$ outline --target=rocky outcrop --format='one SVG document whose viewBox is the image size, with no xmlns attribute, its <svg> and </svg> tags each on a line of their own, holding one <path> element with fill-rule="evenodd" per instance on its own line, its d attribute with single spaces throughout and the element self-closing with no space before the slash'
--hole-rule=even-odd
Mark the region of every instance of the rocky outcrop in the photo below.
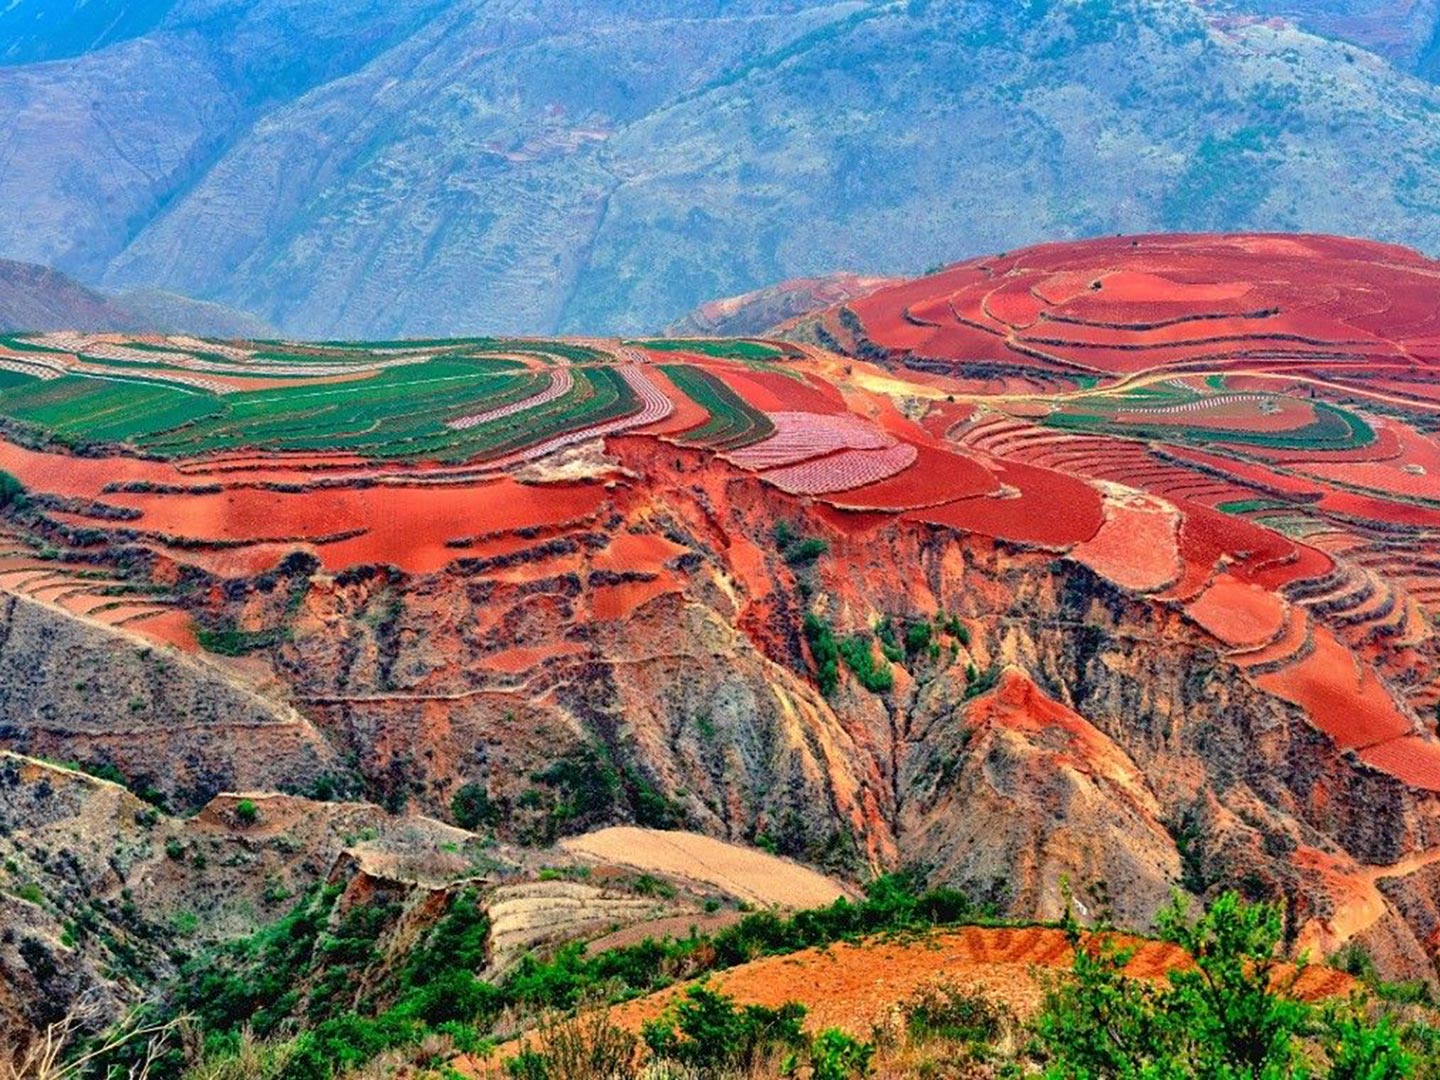
<svg viewBox="0 0 1440 1080">
<path fill-rule="evenodd" d="M 72 617 L 39 602 L 8 593 L 0 594 L 0 746 L 33 755 L 115 768 L 139 789 L 152 789 L 177 806 L 199 806 L 221 790 L 310 790 L 323 777 L 340 778 L 348 769 L 312 723 L 273 695 L 266 696 L 244 682 L 243 675 L 150 643 L 126 633 Z"/>
<path fill-rule="evenodd" d="M 1425 967 L 1430 950 L 1421 906 L 1380 897 L 1373 921 L 1356 920 L 1354 881 L 1395 866 L 1436 843 L 1436 801 L 1338 751 L 1299 708 L 1269 694 L 1166 600 L 1140 597 L 1056 553 L 944 528 L 812 506 L 757 484 L 704 455 L 647 439 L 616 437 L 609 448 L 620 464 L 603 507 L 587 522 L 508 537 L 504 555 L 467 556 L 430 575 L 372 566 L 328 575 L 296 560 L 259 579 L 191 587 L 186 602 L 201 620 L 240 627 L 285 627 L 271 646 L 244 659 L 192 665 L 242 673 L 270 699 L 287 698 L 296 710 L 246 727 L 220 719 L 177 732 L 84 710 L 53 724 L 49 753 L 91 762 L 93 748 L 129 761 L 160 762 L 178 778 L 212 757 L 256 787 L 344 760 L 376 802 L 445 816 L 460 789 L 481 793 L 485 816 L 506 838 L 534 845 L 611 822 L 690 828 L 735 841 L 757 842 L 860 879 L 876 868 L 911 866 L 1028 915 L 1057 913 L 1064 880 L 1085 909 L 1144 924 L 1174 886 L 1197 892 L 1239 882 L 1254 895 L 1287 897 L 1294 930 L 1342 940 L 1345 927 L 1378 928 L 1399 971 Z M 829 696 L 819 691 L 801 617 L 809 610 L 839 637 L 926 621 L 937 635 L 920 649 L 896 648 L 890 691 L 874 694 L 848 673 Z M 828 546 L 813 564 L 791 565 L 773 539 L 778 520 Z M 32 648 L 7 660 L 21 682 L 49 669 Z M 42 696 L 71 702 L 75 691 L 50 678 Z M 46 731 L 14 725 L 8 738 L 34 744 Z M 124 687 L 140 676 L 128 659 L 114 677 Z M 256 700 L 221 680 L 236 707 Z"/>
<path fill-rule="evenodd" d="M 791 320 L 852 299 L 881 286 L 893 283 L 895 279 L 870 277 L 845 271 L 824 276 L 788 280 L 737 296 L 707 301 L 667 328 L 666 333 L 681 336 L 750 337 L 773 331 Z"/>
</svg>

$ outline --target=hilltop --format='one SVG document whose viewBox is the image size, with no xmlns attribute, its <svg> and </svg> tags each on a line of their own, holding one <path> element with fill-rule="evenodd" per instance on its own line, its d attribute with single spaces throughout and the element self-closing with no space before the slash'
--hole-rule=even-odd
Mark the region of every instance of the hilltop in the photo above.
<svg viewBox="0 0 1440 1080">
<path fill-rule="evenodd" d="M 155 291 L 142 291 L 113 296 L 104 295 L 51 268 L 0 259 L 0 331 L 50 331 L 59 330 L 106 331 L 149 330 L 159 332 L 183 332 L 221 336 L 265 336 L 275 333 L 272 328 L 256 317 L 215 304 L 195 301 L 178 295 Z"/>
</svg>

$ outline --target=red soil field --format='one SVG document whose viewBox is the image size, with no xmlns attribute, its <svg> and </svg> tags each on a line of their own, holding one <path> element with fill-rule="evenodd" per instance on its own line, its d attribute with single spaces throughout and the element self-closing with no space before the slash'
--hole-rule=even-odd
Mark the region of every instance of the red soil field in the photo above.
<svg viewBox="0 0 1440 1080">
<path fill-rule="evenodd" d="M 1274 593 L 1242 582 L 1230 575 L 1222 574 L 1195 600 L 1186 606 L 1186 614 L 1209 633 L 1225 644 L 1237 648 L 1254 648 L 1274 639 L 1285 629 L 1287 612 L 1286 604 Z"/>
<path fill-rule="evenodd" d="M 1319 479 L 1368 488 L 1381 493 L 1440 500 L 1440 445 L 1432 438 L 1424 436 L 1402 425 L 1391 423 L 1382 430 L 1395 446 L 1395 454 L 1366 461 L 1346 461 L 1337 463 L 1331 455 L 1295 466 L 1300 470 Z"/>
<path fill-rule="evenodd" d="M 1102 498 L 1092 486 L 1070 476 L 1014 462 L 996 463 L 995 476 L 1003 483 L 1019 490 L 1018 497 L 974 497 L 903 514 L 906 519 L 942 525 L 998 538 L 1064 549 L 1095 536 L 1103 523 Z"/>
<path fill-rule="evenodd" d="M 158 612 L 156 615 L 136 620 L 127 624 L 127 628 L 163 644 L 169 644 L 187 652 L 195 652 L 199 648 L 194 631 L 193 622 L 187 613 L 177 610 Z"/>
<path fill-rule="evenodd" d="M 1361 663 L 1323 626 L 1312 628 L 1314 650 L 1298 662 L 1277 672 L 1254 676 L 1254 681 L 1264 690 L 1303 708 L 1312 723 L 1327 734 L 1342 748 L 1366 747 L 1410 734 L 1413 725 L 1398 709 L 1371 669 Z"/>
<path fill-rule="evenodd" d="M 839 391 L 828 384 L 819 384 L 811 379 L 799 380 L 783 374 L 740 368 L 714 366 L 709 369 L 750 405 L 765 412 L 795 411 L 828 414 L 842 414 L 848 412 Z"/>
<path fill-rule="evenodd" d="M 913 465 L 895 477 L 825 498 L 834 506 L 849 509 L 899 510 L 917 509 L 976 496 L 999 494 L 999 484 L 994 474 L 977 460 L 954 452 L 926 445 L 916 446 L 917 456 Z"/>
<path fill-rule="evenodd" d="M 943 439 L 952 427 L 971 418 L 977 409 L 974 405 L 960 403 L 934 402 L 930 407 L 921 423 L 924 430 L 933 437 Z"/>
<path fill-rule="evenodd" d="M 565 524 L 591 518 L 605 501 L 606 493 L 601 485 L 524 485 L 507 478 L 473 486 L 425 487 L 380 486 L 362 489 L 325 488 L 296 494 L 246 489 L 210 495 L 170 495 L 151 493 L 122 493 L 109 496 L 111 502 L 143 510 L 137 528 L 195 541 L 314 540 L 356 529 L 366 530 L 362 535 L 316 546 L 316 553 L 328 570 L 364 564 L 392 564 L 414 574 L 436 571 L 463 554 L 445 545 L 447 540 L 505 530 Z"/>
<path fill-rule="evenodd" d="M 1440 528 L 1440 509 L 1429 508 L 1380 497 L 1342 491 L 1328 491 L 1317 504 L 1320 509 L 1334 512 L 1343 516 L 1382 524 L 1394 523 L 1427 528 Z"/>
<path fill-rule="evenodd" d="M 658 534 L 618 533 L 607 547 L 592 558 L 591 564 L 594 569 L 618 572 L 638 570 L 658 570 L 667 561 L 690 550 Z"/>
<path fill-rule="evenodd" d="M 533 646 L 518 646 L 487 655 L 480 660 L 480 666 L 488 670 L 509 674 L 522 674 L 550 661 L 585 653 L 584 646 L 569 642 L 561 642 L 552 644 Z"/>
<path fill-rule="evenodd" d="M 821 495 L 855 489 L 887 479 L 902 473 L 912 466 L 917 456 L 916 448 L 908 443 L 897 443 L 887 448 L 871 450 L 847 450 L 798 464 L 766 471 L 760 475 L 769 483 L 791 494 Z"/>
<path fill-rule="evenodd" d="M 1408 735 L 1359 750 L 1359 757 L 1365 763 L 1414 787 L 1432 791 L 1440 791 L 1440 746 L 1430 740 Z"/>
<path fill-rule="evenodd" d="M 652 581 L 636 581 L 593 587 L 591 594 L 591 612 L 596 619 L 604 621 L 623 621 L 645 604 L 668 593 L 679 591 L 679 583 L 673 574 L 661 573 Z"/>
<path fill-rule="evenodd" d="M 1244 484 L 1253 484 L 1268 493 L 1295 498 L 1299 501 L 1313 502 L 1318 494 L 1317 485 L 1304 479 L 1287 475 L 1264 465 L 1239 460 L 1228 456 L 1182 447 L 1167 446 L 1166 453 L 1185 462 L 1191 462 L 1214 470 L 1218 470 Z"/>
<path fill-rule="evenodd" d="M 1111 494 L 1106 496 L 1104 521 L 1096 535 L 1072 548 L 1071 556 L 1117 584 L 1137 592 L 1155 592 L 1177 581 L 1181 572 L 1177 538 L 1179 515 L 1168 503 L 1146 496 L 1119 496 Z"/>
<path fill-rule="evenodd" d="M 1266 363 L 1331 353 L 1325 362 L 1341 365 L 1414 355 L 1406 343 L 1424 346 L 1440 332 L 1434 297 L 1440 274 L 1419 254 L 1387 245 L 1329 237 L 1177 236 L 1120 238 L 1042 245 L 1004 256 L 976 259 L 933 276 L 879 290 L 848 305 L 873 343 L 897 353 L 960 360 L 993 355 L 997 341 L 1014 362 L 1031 362 L 1036 354 L 1117 375 L 1199 358 L 1223 366 L 1245 366 L 1247 352 Z M 905 317 L 907 312 L 934 325 L 917 325 Z"/>
</svg>

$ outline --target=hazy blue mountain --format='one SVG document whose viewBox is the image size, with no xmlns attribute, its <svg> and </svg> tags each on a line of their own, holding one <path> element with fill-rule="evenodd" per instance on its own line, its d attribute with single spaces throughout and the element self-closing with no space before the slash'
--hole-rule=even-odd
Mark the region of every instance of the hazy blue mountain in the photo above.
<svg viewBox="0 0 1440 1080">
<path fill-rule="evenodd" d="M 1433 80 L 1440 76 L 1440 0 L 1236 0 L 1238 10 L 1286 18 L 1317 34 L 1351 42 L 1389 59 L 1399 67 Z"/>
<path fill-rule="evenodd" d="M 784 0 L 338 0 L 175 0 L 145 32 L 66 59 L 0 68 L 0 255 L 52 264 L 112 291 L 154 287 L 252 310 L 292 333 L 330 336 L 444 332 L 656 329 L 708 299 L 844 267 L 889 274 L 1046 238 L 1153 229 L 1277 228 L 1363 234 L 1440 251 L 1440 91 L 1372 52 L 1223 7 L 1180 0 L 1027 0 L 975 3 Z M 1324 33 L 1337 33 L 1321 16 L 1341 0 L 1316 0 L 1298 14 Z M 1392 6 L 1416 13 L 1431 0 Z"/>
<path fill-rule="evenodd" d="M 153 29 L 177 0 L 136 0 L 132 2 L 108 2 L 96 0 L 6 0 L 0 8 L 0 63 L 15 64 L 72 57 L 132 38 Z"/>
</svg>

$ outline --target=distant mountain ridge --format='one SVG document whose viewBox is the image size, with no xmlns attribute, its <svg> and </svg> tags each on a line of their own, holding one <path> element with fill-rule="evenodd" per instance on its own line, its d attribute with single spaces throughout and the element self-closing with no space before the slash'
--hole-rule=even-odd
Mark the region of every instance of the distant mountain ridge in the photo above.
<svg viewBox="0 0 1440 1080">
<path fill-rule="evenodd" d="M 61 272 L 43 266 L 0 259 L 0 332 L 70 330 L 95 331 L 147 331 L 215 337 L 263 338 L 275 336 L 275 329 L 260 318 L 219 305 L 156 291 L 139 291 L 111 297 L 86 287 Z"/>
<path fill-rule="evenodd" d="M 894 283 L 895 279 L 841 272 L 820 277 L 792 279 L 737 296 L 707 301 L 668 327 L 666 332 L 679 336 L 745 337 L 765 334 L 794 319 L 855 298 L 882 286 Z"/>
<path fill-rule="evenodd" d="M 161 1 L 123 5 L 114 29 L 92 25 L 91 5 L 75 5 L 51 37 L 35 30 L 39 0 L 23 0 L 0 17 L 0 56 L 48 62 L 1 66 L 0 255 L 54 266 L 111 290 L 161 289 L 255 311 L 293 336 L 360 337 L 488 332 L 644 332 L 671 323 L 702 302 L 848 266 L 884 276 L 1045 239 L 1157 230 L 1270 229 L 1361 234 L 1440 252 L 1440 90 L 1355 45 L 1321 39 L 1276 18 L 1281 0 L 1202 6 L 1187 0 L 1033 0 L 1018 4 L 801 0 L 513 0 Z M 1293 16 L 1324 32 L 1345 33 L 1402 63 L 1423 53 L 1430 1 L 1305 0 Z M 1391 8 L 1409 20 L 1388 36 L 1380 31 Z"/>
</svg>

